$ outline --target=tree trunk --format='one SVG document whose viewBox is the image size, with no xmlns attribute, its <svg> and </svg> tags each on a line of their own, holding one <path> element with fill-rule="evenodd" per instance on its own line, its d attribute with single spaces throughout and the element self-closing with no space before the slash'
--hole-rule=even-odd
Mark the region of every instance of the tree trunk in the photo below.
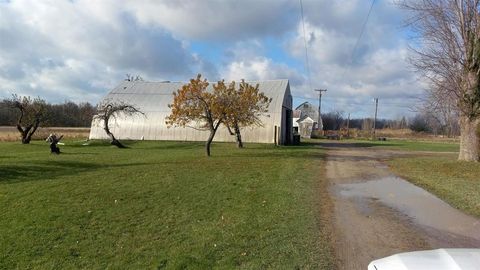
<svg viewBox="0 0 480 270">
<path fill-rule="evenodd" d="M 235 130 L 236 139 L 237 143 L 237 147 L 239 148 L 243 148 L 243 144 L 241 136 L 240 129 L 238 125 L 239 124 L 235 124 L 234 128 Z"/>
<path fill-rule="evenodd" d="M 28 129 L 27 134 L 25 140 L 26 138 L 27 143 L 29 143 L 30 142 L 33 135 L 36 131 L 39 125 L 39 120 L 37 119 L 34 124 L 33 127 Z"/>
<path fill-rule="evenodd" d="M 210 134 L 208 138 L 205 146 L 206 154 L 209 158 L 210 154 L 210 147 L 216 132 L 215 128 L 214 130 L 210 130 Z"/>
<path fill-rule="evenodd" d="M 471 120 L 468 117 L 462 116 L 459 121 L 460 127 L 460 151 L 459 155 L 458 160 L 467 161 L 473 161 L 478 162 L 480 157 L 479 154 L 479 138 L 477 132 L 478 125 L 480 124 L 480 119 Z"/>
<path fill-rule="evenodd" d="M 108 125 L 108 119 L 104 119 L 104 129 L 108 136 L 109 136 L 111 141 L 111 145 L 114 145 L 118 147 L 119 148 L 127 148 L 114 137 L 113 133 L 110 132 Z"/>
<path fill-rule="evenodd" d="M 22 144 L 27 144 L 31 141 L 29 140 L 27 140 L 27 137 L 28 131 L 26 126 L 25 130 L 20 124 L 16 124 L 18 125 L 16 126 L 18 131 L 20 132 L 21 136 L 21 140 Z"/>
</svg>

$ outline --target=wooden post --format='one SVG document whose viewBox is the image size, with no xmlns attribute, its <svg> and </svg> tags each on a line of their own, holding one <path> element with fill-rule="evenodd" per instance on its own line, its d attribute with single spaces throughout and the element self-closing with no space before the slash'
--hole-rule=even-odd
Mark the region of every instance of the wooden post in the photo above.
<svg viewBox="0 0 480 270">
<path fill-rule="evenodd" d="M 278 145 L 277 136 L 277 127 L 275 124 L 274 129 L 274 144 L 277 145 Z"/>
</svg>

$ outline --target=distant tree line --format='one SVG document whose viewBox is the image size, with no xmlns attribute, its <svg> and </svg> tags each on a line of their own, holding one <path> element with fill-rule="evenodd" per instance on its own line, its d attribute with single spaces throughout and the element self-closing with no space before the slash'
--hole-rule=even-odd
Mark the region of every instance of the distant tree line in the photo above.
<svg viewBox="0 0 480 270">
<path fill-rule="evenodd" d="M 403 117 L 398 119 L 377 119 L 375 125 L 377 129 L 411 129 L 412 131 L 452 137 L 460 135 L 460 128 L 458 122 L 458 115 L 452 110 L 440 110 L 437 108 L 433 109 L 427 106 L 423 106 L 416 115 L 410 118 Z M 374 118 L 360 118 L 348 119 L 342 111 L 333 111 L 323 114 L 322 113 L 322 118 L 324 130 L 339 130 L 348 126 L 350 128 L 362 130 L 371 130 L 373 127 Z"/>
<path fill-rule="evenodd" d="M 348 119 L 343 112 L 339 111 L 333 111 L 328 113 L 322 114 L 322 118 L 324 130 L 337 130 L 348 127 L 363 130 L 369 130 L 373 128 L 374 118 L 358 118 Z M 409 128 L 409 120 L 403 116 L 401 119 L 376 119 L 376 128 L 381 129 L 387 128 L 396 129 L 404 129 Z"/>
<path fill-rule="evenodd" d="M 70 101 L 66 101 L 61 104 L 52 104 L 40 99 L 39 100 L 42 104 L 42 108 L 45 120 L 42 122 L 42 126 L 71 127 L 90 127 L 92 119 L 96 112 L 96 107 L 89 103 L 88 102 L 76 103 Z M 20 112 L 20 111 L 12 107 L 12 99 L 0 100 L 0 126 L 12 126 L 16 125 Z"/>
</svg>

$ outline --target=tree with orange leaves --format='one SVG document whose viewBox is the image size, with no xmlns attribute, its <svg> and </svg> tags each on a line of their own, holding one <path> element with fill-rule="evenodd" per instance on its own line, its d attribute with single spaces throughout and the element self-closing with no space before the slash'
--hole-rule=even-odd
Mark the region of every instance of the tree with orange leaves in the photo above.
<svg viewBox="0 0 480 270">
<path fill-rule="evenodd" d="M 267 97 L 264 93 L 259 91 L 259 85 L 253 86 L 242 80 L 238 89 L 235 89 L 235 82 L 232 82 L 227 90 L 227 96 L 231 99 L 231 103 L 228 109 L 224 123 L 228 129 L 231 135 L 235 135 L 238 148 L 243 148 L 243 144 L 241 136 L 241 128 L 256 126 L 264 126 L 260 119 L 262 115 L 267 115 L 269 105 L 273 99 Z"/>
<path fill-rule="evenodd" d="M 206 79 L 202 79 L 200 73 L 196 79 L 191 79 L 189 83 L 182 86 L 182 88 L 173 93 L 174 97 L 173 103 L 168 105 L 172 109 L 171 113 L 166 119 L 167 126 L 176 126 L 189 127 L 200 130 L 205 130 L 210 132 L 209 136 L 205 145 L 206 155 L 210 157 L 210 146 L 219 127 L 225 119 L 231 100 L 228 96 L 228 87 L 221 81 L 213 85 L 213 92 L 208 92 L 207 88 L 209 84 Z"/>
</svg>

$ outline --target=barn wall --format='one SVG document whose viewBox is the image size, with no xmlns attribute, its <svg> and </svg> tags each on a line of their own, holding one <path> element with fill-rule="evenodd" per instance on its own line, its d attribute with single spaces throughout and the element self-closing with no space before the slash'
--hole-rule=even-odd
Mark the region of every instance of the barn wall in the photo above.
<svg viewBox="0 0 480 270">
<path fill-rule="evenodd" d="M 120 100 L 133 104 L 138 107 L 145 113 L 145 116 L 139 115 L 126 118 L 121 116 L 111 122 L 111 129 L 114 135 L 119 139 L 138 140 L 142 138 L 146 140 L 202 141 L 206 140 L 210 131 L 200 131 L 192 128 L 174 127 L 168 128 L 165 122 L 166 117 L 171 113 L 168 104 L 173 102 L 173 97 L 172 93 L 177 89 L 181 87 L 182 83 L 172 83 L 124 82 L 109 93 L 105 99 Z M 287 80 L 276 80 L 278 81 L 259 82 L 260 88 L 266 95 L 272 98 L 268 115 L 262 117 L 263 127 L 246 128 L 242 129 L 242 138 L 244 142 L 274 143 L 275 139 L 275 125 L 283 129 L 281 144 L 285 143 L 287 134 L 285 130 L 286 117 L 282 115 L 285 106 L 291 105 L 291 97 L 288 82 Z M 102 122 L 93 120 L 90 135 L 90 139 L 108 139 L 102 127 Z M 213 141 L 231 142 L 235 142 L 235 137 L 229 134 L 227 129 L 221 125 Z M 258 82 L 251 82 L 249 83 L 255 84 Z"/>
</svg>

